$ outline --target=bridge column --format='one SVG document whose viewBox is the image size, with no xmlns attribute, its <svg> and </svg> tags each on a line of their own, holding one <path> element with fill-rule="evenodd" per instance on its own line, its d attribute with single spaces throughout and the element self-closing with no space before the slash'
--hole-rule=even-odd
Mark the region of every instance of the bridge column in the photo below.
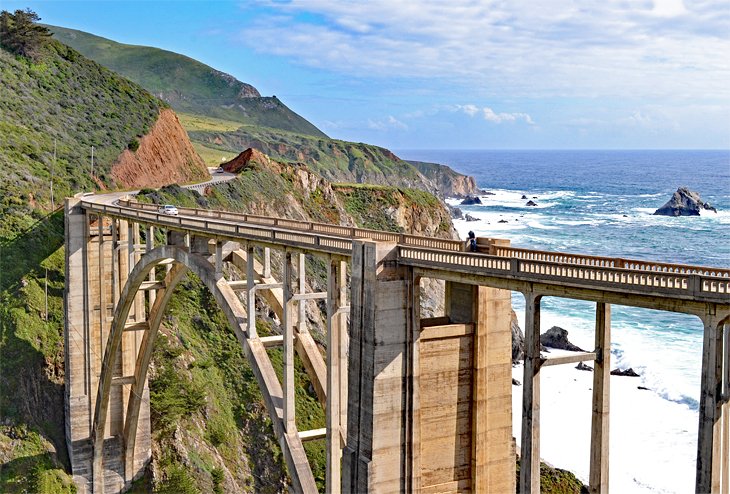
<svg viewBox="0 0 730 494">
<path fill-rule="evenodd" d="M 410 269 L 399 268 L 395 262 L 396 244 L 356 239 L 353 243 L 348 381 L 348 404 L 347 443 L 343 453 L 342 470 L 342 492 L 347 493 L 386 492 L 401 492 L 405 490 L 407 458 L 406 432 L 410 418 L 406 415 L 410 378 L 407 363 L 409 351 L 410 326 L 409 287 Z"/>
<path fill-rule="evenodd" d="M 512 437 L 511 323 L 511 291 L 447 281 L 445 310 L 449 325 L 441 327 L 428 327 L 428 320 L 423 321 L 419 339 L 421 367 L 418 377 L 420 381 L 421 467 L 421 488 L 427 488 L 427 475 L 440 491 L 447 490 L 450 481 L 452 492 L 471 488 L 471 492 L 490 493 L 515 492 L 515 456 Z M 452 387 L 460 390 L 452 403 L 445 402 L 439 387 L 448 368 L 455 379 Z M 456 452 L 446 461 L 442 451 L 428 464 L 428 453 L 433 457 L 445 445 Z M 427 395 L 435 393 L 442 395 L 428 406 Z M 468 447 L 469 453 L 464 452 L 460 463 L 455 460 L 461 456 L 456 453 Z M 425 382 L 432 382 L 434 390 L 424 390 Z M 430 354 L 434 369 L 430 369 L 426 360 Z M 446 368 L 445 362 L 451 358 L 455 364 Z M 470 418 L 464 418 L 465 407 L 469 410 Z M 450 423 L 459 424 L 452 433 Z"/>
<path fill-rule="evenodd" d="M 523 391 L 522 414 L 521 449 L 520 492 L 524 494 L 539 494 L 540 490 L 540 349 L 540 302 L 541 296 L 529 291 L 525 296 L 526 301 L 525 310 L 526 317 L 525 326 L 525 349 Z"/>
<path fill-rule="evenodd" d="M 728 492 L 730 486 L 726 483 L 728 466 L 727 423 L 730 419 L 728 411 L 730 360 L 728 345 L 730 338 L 727 334 L 729 330 L 727 319 L 723 321 L 715 314 L 707 314 L 703 320 L 704 328 L 704 335 L 700 401 L 699 406 L 699 423 L 696 480 L 696 492 Z"/>
<path fill-rule="evenodd" d="M 328 494 L 338 494 L 341 489 L 341 464 L 342 450 L 344 443 L 346 420 L 347 350 L 346 345 L 347 339 L 345 311 L 346 305 L 346 262 L 329 258 L 327 268 L 328 291 L 327 302 L 327 367 L 326 438 L 327 461 L 326 466 L 326 485 Z"/>
<path fill-rule="evenodd" d="M 91 242 L 87 216 L 84 210 L 79 207 L 79 199 L 67 198 L 65 202 L 65 288 L 64 299 L 65 309 L 64 332 L 65 356 L 65 424 L 67 445 L 74 481 L 80 494 L 91 492 L 91 449 L 90 438 L 92 415 L 92 375 L 94 354 L 91 349 L 90 329 L 89 286 L 87 282 L 89 269 L 87 257 Z"/>
<path fill-rule="evenodd" d="M 592 407 L 591 451 L 590 456 L 589 490 L 590 494 L 608 494 L 609 490 L 609 424 L 610 402 L 610 345 L 611 313 L 609 304 L 598 302 L 596 306 L 595 346 L 597 356 L 594 365 Z"/>
<path fill-rule="evenodd" d="M 283 290 L 283 311 L 282 324 L 284 333 L 283 338 L 284 367 L 283 378 L 284 397 L 283 404 L 283 413 L 284 429 L 287 434 L 297 434 L 295 421 L 294 358 L 294 347 L 293 276 L 292 253 L 286 250 L 284 258 L 283 274 L 282 278 Z M 253 266 L 253 257 L 246 261 Z"/>
</svg>

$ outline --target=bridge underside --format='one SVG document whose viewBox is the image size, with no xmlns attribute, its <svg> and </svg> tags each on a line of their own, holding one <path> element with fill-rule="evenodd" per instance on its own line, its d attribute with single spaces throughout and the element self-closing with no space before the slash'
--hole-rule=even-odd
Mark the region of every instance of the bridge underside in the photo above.
<svg viewBox="0 0 730 494">
<path fill-rule="evenodd" d="M 658 275 L 493 256 L 509 248 L 509 241 L 479 239 L 487 257 L 437 249 L 455 247 L 446 241 L 412 237 L 404 240 L 427 248 L 400 246 L 385 232 L 368 232 L 376 240 L 336 237 L 352 228 L 321 225 L 316 227 L 333 237 L 220 222 L 214 227 L 209 220 L 173 220 L 148 213 L 142 219 L 118 207 L 97 206 L 69 198 L 66 211 L 66 437 L 75 479 L 81 493 L 120 492 L 142 473 L 150 458 L 149 396 L 147 371 L 157 331 L 172 291 L 188 269 L 201 278 L 221 306 L 255 373 L 296 492 L 316 492 L 316 485 L 301 442 L 308 440 L 326 440 L 328 492 L 515 492 L 515 449 L 512 428 L 510 290 L 525 294 L 526 308 L 520 491 L 539 493 L 540 425 L 540 368 L 583 360 L 594 360 L 590 472 L 590 492 L 608 493 L 609 394 L 611 303 L 695 314 L 702 319 L 705 329 L 697 466 L 697 492 L 723 492 L 730 489 L 728 457 L 730 377 L 730 303 L 725 280 L 697 274 Z M 596 337 L 594 350 L 576 356 L 546 359 L 539 352 L 541 299 L 546 296 L 577 298 L 596 302 Z M 294 353 L 299 354 L 326 414 L 326 428 L 299 432 L 295 426 Z M 305 302 L 326 300 L 327 351 L 325 359 L 309 333 L 304 314 Z M 421 314 L 421 278 L 445 280 L 445 309 L 442 317 L 424 318 Z M 282 335 L 260 339 L 255 330 L 256 295 L 262 297 L 282 321 Z M 306 253 L 323 257 L 327 267 L 327 291 L 306 293 Z M 284 348 L 283 382 L 279 380 L 266 351 L 275 346 Z M 281 249 L 284 269 L 278 278 L 271 274 L 268 249 Z M 246 280 L 227 280 L 223 275 L 223 261 L 231 262 Z M 154 246 L 154 231 L 160 227 L 165 232 L 165 244 Z M 293 229 L 296 221 L 275 220 Z"/>
</svg>

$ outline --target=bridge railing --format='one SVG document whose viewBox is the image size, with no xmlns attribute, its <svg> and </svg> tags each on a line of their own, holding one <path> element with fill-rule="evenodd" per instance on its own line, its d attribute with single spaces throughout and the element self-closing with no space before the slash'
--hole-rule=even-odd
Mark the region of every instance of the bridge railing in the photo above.
<svg viewBox="0 0 730 494">
<path fill-rule="evenodd" d="M 664 273 L 689 274 L 697 274 L 714 277 L 730 277 L 730 269 L 676 264 L 626 259 L 545 251 L 501 246 L 496 246 L 494 255 L 506 257 L 512 257 L 528 261 L 541 261 L 554 263 L 569 264 L 596 267 L 607 267 L 620 268 L 638 271 L 646 271 Z"/>
<path fill-rule="evenodd" d="M 229 220 L 210 217 L 190 218 L 183 216 L 172 216 L 156 213 L 156 206 L 153 213 L 149 208 L 133 208 L 123 205 L 115 206 L 90 202 L 82 200 L 82 206 L 90 211 L 100 214 L 113 215 L 118 215 L 122 217 L 138 219 L 142 222 L 147 221 L 160 225 L 182 228 L 205 235 L 216 234 L 228 235 L 237 238 L 267 241 L 271 243 L 311 249 L 337 254 L 350 255 L 352 251 L 352 240 L 344 238 L 328 236 L 316 233 L 310 233 L 283 229 L 283 227 L 248 223 L 244 224 L 239 221 L 233 223 Z"/>
<path fill-rule="evenodd" d="M 710 300 L 727 298 L 730 293 L 730 269 L 690 266 L 531 250 L 498 246 L 494 249 L 497 255 L 461 252 L 462 242 L 453 240 L 438 239 L 388 232 L 221 211 L 180 208 L 181 216 L 169 216 L 158 213 L 156 205 L 138 203 L 134 201 L 119 201 L 119 207 L 82 200 L 82 205 L 92 211 L 104 214 L 116 214 L 187 229 L 205 234 L 218 233 L 236 238 L 252 239 L 346 255 L 351 253 L 353 239 L 360 238 L 397 242 L 399 246 L 399 262 L 412 265 L 482 275 L 506 276 L 531 281 L 555 283 L 569 283 L 573 281 L 581 285 L 613 286 L 645 293 L 660 293 L 672 296 L 687 296 Z"/>
<path fill-rule="evenodd" d="M 582 285 L 614 286 L 633 289 L 641 292 L 714 298 L 727 296 L 730 292 L 730 277 L 692 272 L 662 272 L 621 267 L 603 266 L 546 260 L 521 259 L 516 257 L 496 256 L 481 254 L 446 252 L 428 249 L 400 246 L 399 251 L 399 263 L 417 265 L 482 275 L 496 274 L 503 277 L 507 275 L 532 281 L 567 282 L 574 280 Z M 717 271 L 709 268 L 710 272 Z"/>
<path fill-rule="evenodd" d="M 442 239 L 353 227 L 295 220 L 289 219 L 216 210 L 207 210 L 182 207 L 177 207 L 181 215 L 206 217 L 289 229 L 294 230 L 332 235 L 354 239 L 372 239 L 378 241 L 385 241 L 408 245 L 459 252 L 463 250 L 463 242 L 459 240 Z M 122 206 L 146 211 L 157 211 L 159 206 L 154 204 L 139 203 L 133 200 L 120 199 L 118 203 Z"/>
</svg>

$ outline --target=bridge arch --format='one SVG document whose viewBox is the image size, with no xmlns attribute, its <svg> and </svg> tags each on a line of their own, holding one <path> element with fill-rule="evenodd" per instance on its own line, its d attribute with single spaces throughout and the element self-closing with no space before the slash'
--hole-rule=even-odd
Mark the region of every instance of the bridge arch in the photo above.
<svg viewBox="0 0 730 494">
<path fill-rule="evenodd" d="M 113 374 L 128 316 L 137 294 L 153 268 L 165 264 L 172 265 L 165 278 L 163 287 L 158 290 L 156 299 L 150 310 L 147 324 L 135 365 L 134 377 L 124 421 L 123 437 L 125 481 L 131 481 L 133 474 L 135 440 L 143 389 L 155 341 L 163 315 L 176 286 L 188 271 L 195 273 L 211 292 L 221 308 L 248 358 L 252 358 L 251 344 L 257 345 L 249 339 L 246 330 L 247 313 L 226 280 L 203 255 L 188 252 L 188 248 L 171 245 L 164 245 L 153 249 L 142 256 L 129 275 L 116 307 L 112 324 L 103 357 L 92 430 L 93 461 L 92 465 L 94 492 L 103 492 L 104 484 L 103 452 L 107 418 Z M 272 416 L 280 413 L 281 404 L 276 402 L 275 386 L 264 378 L 266 373 L 255 373 L 267 406 Z M 301 443 L 289 440 L 274 419 L 274 429 L 290 469 L 292 471 L 292 456 L 298 456 L 297 447 L 301 448 Z M 292 472 L 292 481 L 302 492 L 302 484 L 314 484 L 314 479 L 302 478 L 301 472 Z M 258 366 L 271 364 L 267 362 L 256 361 Z"/>
</svg>

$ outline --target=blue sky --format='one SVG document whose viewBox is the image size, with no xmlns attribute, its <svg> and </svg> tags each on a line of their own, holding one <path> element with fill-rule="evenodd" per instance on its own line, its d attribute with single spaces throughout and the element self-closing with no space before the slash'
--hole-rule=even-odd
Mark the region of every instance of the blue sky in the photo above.
<svg viewBox="0 0 730 494">
<path fill-rule="evenodd" d="M 730 148 L 730 3 L 725 0 L 594 0 L 511 2 L 486 0 L 412 1 L 407 0 L 331 1 L 320 0 L 220 1 L 0 1 L 0 9 L 32 8 L 48 23 L 83 30 L 121 42 L 159 47 L 188 55 L 257 87 L 263 95 L 274 95 L 334 138 L 379 144 L 393 149 L 506 148 L 510 149 L 591 148 L 613 149 Z"/>
</svg>

